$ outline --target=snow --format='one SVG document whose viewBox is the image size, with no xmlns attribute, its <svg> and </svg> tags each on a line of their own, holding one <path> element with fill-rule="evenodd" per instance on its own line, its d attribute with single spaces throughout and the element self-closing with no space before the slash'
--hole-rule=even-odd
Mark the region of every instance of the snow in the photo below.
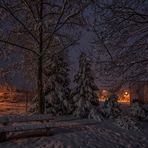
<svg viewBox="0 0 148 148">
<path fill-rule="evenodd" d="M 94 122 L 89 121 L 89 123 L 88 122 L 87 123 L 85 119 L 77 120 L 77 117 L 74 121 L 74 118 L 73 121 L 69 122 L 69 120 L 67 120 L 63 118 L 64 119 L 61 119 L 57 120 L 59 119 L 48 121 L 50 122 L 42 123 L 42 122 L 37 124 L 36 122 L 35 124 L 31 123 L 32 124 L 27 123 L 27 125 L 25 124 L 16 126 L 18 125 L 14 124 L 14 126 L 10 125 L 12 126 L 8 126 L 0 127 L 0 132 L 11 132 L 26 131 L 31 130 L 46 129 L 52 128 L 65 127 L 70 127 L 83 125 L 87 124 L 93 124 Z"/>
<path fill-rule="evenodd" d="M 26 122 L 33 121 L 38 121 L 45 120 L 46 121 L 55 119 L 54 118 L 54 117 L 48 114 L 43 115 L 41 114 L 36 114 L 32 115 L 18 115 L 20 116 L 16 115 L 9 115 L 0 117 L 0 123 L 6 123 L 21 122 L 25 122 L 28 121 Z"/>
<path fill-rule="evenodd" d="M 141 130 L 142 130 L 138 124 L 139 123 L 135 121 L 137 120 L 132 119 L 130 116 L 122 116 L 124 115 L 120 116 L 116 119 L 115 120 L 115 125 L 116 125 L 122 128 L 128 130 L 132 130 L 130 129 L 134 130 L 138 130 L 136 131 Z"/>
<path fill-rule="evenodd" d="M 97 107 L 99 104 L 98 96 L 96 95 L 95 91 L 97 88 L 94 81 L 94 76 L 92 74 L 91 63 L 86 54 L 82 52 L 79 58 L 79 69 L 77 73 L 74 77 L 74 81 L 76 84 L 76 85 L 72 92 L 73 103 L 74 105 L 73 115 L 77 116 L 78 117 L 88 117 L 92 109 Z"/>
<path fill-rule="evenodd" d="M 143 125 L 145 129 L 143 132 L 131 130 L 130 131 L 122 129 L 114 125 L 113 119 L 109 119 L 98 123 L 93 120 L 86 120 L 84 121 L 89 123 L 85 125 L 82 125 L 78 126 L 71 128 L 73 127 L 56 128 L 54 131 L 54 135 L 47 137 L 42 137 L 32 138 L 13 140 L 2 143 L 0 143 L 0 148 L 147 148 L 148 146 L 148 127 L 143 122 Z M 94 121 L 94 124 L 89 124 L 90 122 Z M 81 123 L 80 119 L 79 122 Z"/>
<path fill-rule="evenodd" d="M 147 148 L 148 146 L 148 124 L 147 122 L 137 121 L 139 120 L 134 121 L 127 116 L 125 116 L 131 112 L 129 105 L 123 103 L 120 107 L 123 112 L 122 116 L 120 116 L 116 119 L 108 118 L 104 118 L 102 121 L 102 118 L 99 113 L 98 116 L 93 116 L 98 114 L 95 110 L 91 110 L 90 118 L 92 119 L 83 119 L 77 118 L 77 119 L 71 116 L 67 116 L 57 117 L 56 124 L 47 125 L 47 127 L 55 126 L 57 127 L 52 129 L 53 135 L 41 137 L 27 138 L 7 141 L 2 143 L 0 143 L 0 148 Z M 35 128 L 36 129 L 42 126 L 38 125 L 35 121 L 35 123 L 30 123 L 31 126 L 28 126 L 28 123 L 19 123 L 19 126 L 27 124 L 25 128 Z M 14 120 L 18 118 L 23 119 L 22 115 L 17 117 L 17 114 L 15 119 L 10 116 L 9 117 Z M 14 123 L 14 124 L 11 126 L 15 128 L 18 125 Z M 138 129 L 143 129 L 141 130 L 135 130 L 137 127 L 133 127 L 136 125 L 137 126 L 138 124 Z M 37 114 L 32 116 L 36 118 Z M 1 119 L 5 118 L 6 117 L 1 117 Z M 98 117 L 98 120 L 94 118 Z M 124 122 L 128 120 L 128 123 Z M 41 125 L 43 126 L 42 122 Z M 147 106 L 144 107 L 147 108 Z M 121 122 L 121 127 L 120 125 Z"/>
<path fill-rule="evenodd" d="M 120 105 L 117 101 L 118 98 L 116 96 L 112 95 L 103 103 L 102 108 L 100 106 L 100 111 L 105 118 L 116 118 L 121 114 L 121 110 Z"/>
<path fill-rule="evenodd" d="M 97 107 L 96 109 L 92 109 L 89 114 L 88 117 L 89 119 L 93 119 L 100 122 L 104 119 L 103 118 L 99 111 L 97 111 Z"/>
<path fill-rule="evenodd" d="M 68 114 L 70 109 L 69 110 L 70 105 L 69 94 L 70 96 L 69 81 L 70 81 L 68 76 L 69 72 L 68 65 L 67 53 L 65 50 L 65 52 L 54 55 L 51 59 L 45 62 L 46 63 L 45 65 L 46 77 L 44 86 L 45 96 L 45 112 L 50 114 L 57 115 L 63 115 Z"/>
<path fill-rule="evenodd" d="M 148 105 L 145 109 L 143 105 L 137 102 L 136 102 L 132 104 L 131 107 L 131 115 L 134 117 L 139 120 L 148 121 L 148 113 L 146 109 L 148 107 Z"/>
</svg>

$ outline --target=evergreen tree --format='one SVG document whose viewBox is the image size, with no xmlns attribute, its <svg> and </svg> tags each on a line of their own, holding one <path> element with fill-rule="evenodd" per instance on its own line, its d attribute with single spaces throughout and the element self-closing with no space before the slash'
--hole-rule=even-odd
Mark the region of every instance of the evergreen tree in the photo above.
<svg viewBox="0 0 148 148">
<path fill-rule="evenodd" d="M 99 104 L 98 98 L 95 92 L 95 91 L 97 88 L 94 82 L 94 78 L 91 71 L 91 64 L 85 53 L 81 53 L 79 60 L 79 70 L 75 77 L 74 78 L 74 82 L 78 83 L 72 94 L 73 98 L 74 107 L 74 111 L 73 112 L 75 116 L 86 117 L 88 117 L 88 115 L 93 108 L 98 106 Z"/>
<path fill-rule="evenodd" d="M 44 90 L 45 90 L 45 108 L 46 113 L 49 113 L 55 115 L 59 115 L 68 114 L 69 112 L 69 96 L 70 92 L 69 85 L 68 73 L 69 71 L 67 61 L 65 57 L 67 56 L 65 52 L 60 53 L 53 55 L 55 56 L 50 57 L 48 61 L 47 62 L 45 69 L 45 74 L 47 78 L 46 79 L 45 86 Z"/>
</svg>

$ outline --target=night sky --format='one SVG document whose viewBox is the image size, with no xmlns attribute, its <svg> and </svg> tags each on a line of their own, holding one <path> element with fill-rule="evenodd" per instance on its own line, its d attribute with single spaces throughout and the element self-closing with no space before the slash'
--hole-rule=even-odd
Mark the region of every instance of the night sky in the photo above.
<svg viewBox="0 0 148 148">
<path fill-rule="evenodd" d="M 92 48 L 91 42 L 93 41 L 94 37 L 94 35 L 92 31 L 91 31 L 92 15 L 93 17 L 92 10 L 93 9 L 87 8 L 84 13 L 87 18 L 87 24 L 84 26 L 80 27 L 81 32 L 81 36 L 80 40 L 79 40 L 77 45 L 74 46 L 69 48 L 68 50 L 69 54 L 69 61 L 70 61 L 69 65 L 70 71 L 70 75 L 71 81 L 73 81 L 73 77 L 78 69 L 78 59 L 81 52 L 84 52 L 89 53 Z M 22 75 L 22 74 L 21 70 L 20 72 L 14 73 L 12 71 L 11 76 L 12 77 L 7 77 L 7 80 L 1 79 L 0 80 L 2 84 L 6 82 L 17 87 L 17 88 L 24 89 L 28 89 L 32 88 L 32 87 L 31 83 L 29 86 L 26 82 L 26 81 Z M 20 53 L 17 56 L 16 52 L 14 55 L 13 53 L 9 59 L 7 59 L 1 60 L 0 65 L 1 68 L 5 67 L 5 66 L 10 64 L 8 63 L 12 63 L 18 60 L 18 61 L 22 58 Z M 10 27 L 9 24 L 8 24 L 4 26 L 6 29 Z M 73 87 L 73 82 L 72 85 Z"/>
</svg>

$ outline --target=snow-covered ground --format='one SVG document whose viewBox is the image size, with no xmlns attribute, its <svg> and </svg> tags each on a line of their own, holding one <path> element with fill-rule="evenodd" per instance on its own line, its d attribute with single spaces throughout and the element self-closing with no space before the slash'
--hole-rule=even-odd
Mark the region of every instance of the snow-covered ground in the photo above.
<svg viewBox="0 0 148 148">
<path fill-rule="evenodd" d="M 141 123 L 140 127 L 144 129 L 140 131 L 122 129 L 116 125 L 115 126 L 115 122 L 111 119 L 110 119 L 99 122 L 101 123 L 92 120 L 86 120 L 87 125 L 82 125 L 82 120 L 76 121 L 78 120 L 72 121 L 72 120 L 68 123 L 79 122 L 80 126 L 73 127 L 59 128 L 54 129 L 53 132 L 54 133 L 52 136 L 44 137 L 29 138 L 23 139 L 11 140 L 6 142 L 0 143 L 0 148 L 148 148 L 148 123 L 146 122 L 141 122 Z M 1 108 L 2 112 L 0 112 L 4 115 L 3 113 L 8 114 L 9 114 L 12 110 L 14 114 L 17 113 L 21 113 L 21 109 L 16 106 L 16 109 L 10 108 L 12 109 L 7 110 L 7 108 Z M 122 104 L 121 108 L 123 109 L 126 115 L 129 109 L 129 106 L 125 104 Z M 90 121 L 92 122 L 93 121 L 93 124 L 90 124 Z"/>
<path fill-rule="evenodd" d="M 2 143 L 0 143 L 0 148 L 148 148 L 148 128 L 147 123 L 143 123 L 142 125 L 144 128 L 144 130 L 139 132 L 140 131 L 131 131 L 133 130 L 128 131 L 120 128 L 115 125 L 114 125 L 112 120 L 107 120 L 100 123 L 94 122 L 94 124 L 89 125 L 89 119 L 88 121 L 88 125 L 86 125 L 70 128 L 71 127 L 55 129 L 53 135 L 48 137 L 41 137 L 24 139 L 14 140 Z"/>
</svg>

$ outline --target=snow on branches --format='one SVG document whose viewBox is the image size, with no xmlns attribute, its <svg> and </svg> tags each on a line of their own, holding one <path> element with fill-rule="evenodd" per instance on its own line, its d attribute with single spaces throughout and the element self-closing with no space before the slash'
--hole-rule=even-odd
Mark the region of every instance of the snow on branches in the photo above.
<svg viewBox="0 0 148 148">
<path fill-rule="evenodd" d="M 98 98 L 95 92 L 95 91 L 97 88 L 94 82 L 94 78 L 92 74 L 91 68 L 91 64 L 88 58 L 85 53 L 81 53 L 79 60 L 79 68 L 78 72 L 75 76 L 74 78 L 74 82 L 77 84 L 72 93 L 73 98 L 74 108 L 73 114 L 76 116 L 84 117 L 88 117 L 88 116 L 90 112 L 93 108 L 98 106 L 99 104 Z"/>
<path fill-rule="evenodd" d="M 50 58 L 51 59 L 47 61 L 47 64 L 45 68 L 45 74 L 47 78 L 45 84 L 45 109 L 46 113 L 50 113 L 55 115 L 59 115 L 68 114 L 70 111 L 69 94 L 70 94 L 69 83 L 68 73 L 69 71 L 67 62 L 64 57 L 65 57 L 64 52 L 62 53 L 60 53 Z"/>
<path fill-rule="evenodd" d="M 138 101 L 137 101 L 133 102 L 133 104 L 131 105 L 130 112 L 131 116 L 139 120 L 144 121 L 148 121 L 148 113 Z"/>
<path fill-rule="evenodd" d="M 104 103 L 104 105 L 102 113 L 104 117 L 109 118 L 115 118 L 120 115 L 121 111 L 120 106 L 119 108 L 119 103 L 117 101 L 118 97 L 115 95 L 113 95 L 109 97 Z"/>
</svg>

